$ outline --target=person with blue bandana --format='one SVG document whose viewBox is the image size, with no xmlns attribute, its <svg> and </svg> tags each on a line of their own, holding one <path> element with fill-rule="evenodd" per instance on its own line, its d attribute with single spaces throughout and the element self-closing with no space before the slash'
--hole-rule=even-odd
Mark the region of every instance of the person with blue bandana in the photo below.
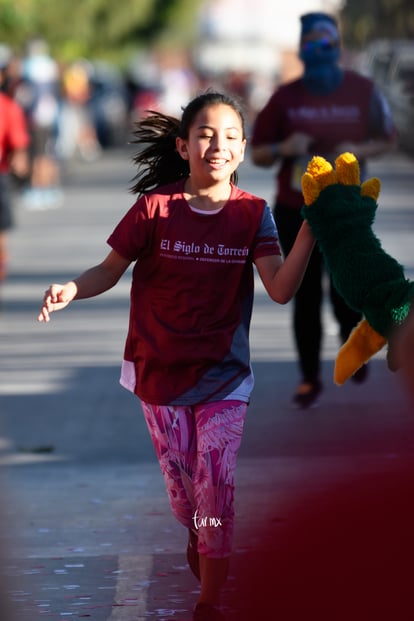
<svg viewBox="0 0 414 621">
<path fill-rule="evenodd" d="M 320 155 L 332 162 L 342 152 L 349 151 L 355 154 L 360 163 L 363 177 L 367 158 L 378 156 L 392 149 L 396 143 L 396 130 L 389 107 L 383 95 L 372 80 L 340 65 L 341 42 L 338 24 L 333 16 L 319 11 L 302 15 L 299 55 L 304 67 L 303 74 L 297 79 L 279 86 L 254 121 L 251 139 L 251 155 L 254 164 L 267 168 L 277 163 L 276 181 L 277 187 L 274 215 L 284 256 L 289 254 L 302 222 L 301 211 L 303 200 L 301 189 L 301 177 L 312 155 Z M 308 408 L 315 405 L 323 387 L 320 358 L 323 333 L 321 315 L 323 296 L 323 261 L 319 250 L 315 248 L 300 288 L 295 296 L 293 308 L 293 329 L 298 356 L 301 379 L 293 397 L 293 404 L 300 408 Z M 342 342 L 346 341 L 350 332 L 362 317 L 348 307 L 330 282 L 330 297 L 335 317 L 339 324 L 339 335 Z M 362 383 L 366 378 L 368 369 L 365 364 L 353 377 L 354 382 Z"/>
</svg>

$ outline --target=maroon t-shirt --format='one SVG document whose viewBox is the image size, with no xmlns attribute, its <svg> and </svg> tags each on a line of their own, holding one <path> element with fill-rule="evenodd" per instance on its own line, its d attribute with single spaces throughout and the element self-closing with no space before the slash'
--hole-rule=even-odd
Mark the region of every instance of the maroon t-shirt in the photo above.
<svg viewBox="0 0 414 621">
<path fill-rule="evenodd" d="M 184 179 L 174 184 L 160 188 L 140 198 L 120 222 L 108 240 L 111 247 L 123 257 L 136 262 L 133 271 L 129 328 L 124 357 L 130 378 L 123 383 L 142 399 L 153 404 L 191 404 L 227 398 L 251 373 L 248 335 L 253 301 L 253 262 L 259 257 L 280 254 L 276 229 L 270 210 L 264 200 L 251 195 L 232 185 L 230 199 L 217 214 L 195 213 L 184 198 Z"/>
</svg>

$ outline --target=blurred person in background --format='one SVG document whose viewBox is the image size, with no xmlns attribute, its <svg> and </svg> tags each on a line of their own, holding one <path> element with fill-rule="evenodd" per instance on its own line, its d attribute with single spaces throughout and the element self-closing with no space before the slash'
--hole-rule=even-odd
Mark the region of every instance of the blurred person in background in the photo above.
<svg viewBox="0 0 414 621">
<path fill-rule="evenodd" d="M 159 68 L 159 83 L 160 87 L 159 104 L 159 109 L 165 114 L 173 116 L 179 116 L 183 108 L 186 104 L 195 94 L 199 86 L 198 80 L 185 54 L 170 51 L 167 53 L 161 53 L 158 58 Z"/>
<path fill-rule="evenodd" d="M 7 241 L 7 234 L 14 224 L 12 198 L 11 173 L 20 178 L 25 178 L 29 173 L 29 159 L 28 155 L 29 137 L 24 111 L 4 90 L 7 74 L 7 68 L 12 59 L 12 51 L 5 45 L 0 44 L 0 284 L 4 281 L 7 275 L 8 254 Z"/>
<path fill-rule="evenodd" d="M 101 155 L 101 147 L 99 143 L 90 108 L 91 91 L 90 74 L 92 70 L 88 61 L 83 58 L 70 63 L 62 72 L 62 99 L 61 110 L 59 119 L 58 148 L 59 155 L 66 160 L 78 156 L 85 161 L 94 161 Z"/>
<path fill-rule="evenodd" d="M 253 162 L 259 166 L 269 167 L 277 163 L 277 193 L 274 214 L 283 251 L 288 256 L 302 222 L 300 211 L 303 204 L 301 177 L 312 154 L 320 155 L 332 162 L 341 152 L 350 151 L 358 157 L 363 177 L 366 159 L 388 152 L 396 144 L 396 133 L 387 102 L 374 83 L 369 79 L 340 66 L 341 45 L 338 25 L 335 18 L 325 13 L 309 13 L 301 16 L 301 32 L 299 54 L 305 68 L 301 78 L 279 86 L 256 117 L 252 131 L 251 150 Z M 320 353 L 322 338 L 321 310 L 323 295 L 323 261 L 319 249 L 315 248 L 302 284 L 294 299 L 293 323 L 295 340 L 299 361 L 301 380 L 293 397 L 295 407 L 308 408 L 315 404 L 322 390 Z M 330 297 L 335 316 L 339 324 L 341 342 L 346 341 L 350 332 L 360 319 L 360 315 L 348 307 L 330 282 Z M 352 378 L 359 383 L 366 379 L 368 369 L 365 364 Z"/>
<path fill-rule="evenodd" d="M 94 126 L 99 143 L 102 149 L 117 147 L 124 147 L 127 143 L 130 129 L 128 116 L 129 110 L 128 92 L 124 77 L 119 69 L 111 63 L 104 61 L 90 61 L 89 68 L 90 97 L 88 105 L 90 116 Z"/>
<path fill-rule="evenodd" d="M 25 110 L 28 121 L 31 138 L 31 173 L 30 186 L 25 195 L 24 204 L 27 209 L 44 209 L 61 206 L 63 198 L 62 191 L 60 187 L 60 167 L 56 153 L 56 144 L 58 127 L 60 100 L 60 71 L 57 63 L 50 55 L 47 43 L 43 39 L 35 38 L 27 42 L 27 52 L 22 61 L 22 80 L 15 94 L 16 98 Z"/>
</svg>

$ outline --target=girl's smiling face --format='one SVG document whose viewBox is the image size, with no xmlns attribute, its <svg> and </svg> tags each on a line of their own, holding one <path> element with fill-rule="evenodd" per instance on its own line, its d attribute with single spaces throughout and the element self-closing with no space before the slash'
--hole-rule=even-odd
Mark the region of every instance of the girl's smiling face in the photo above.
<svg viewBox="0 0 414 621">
<path fill-rule="evenodd" d="M 238 113 L 231 106 L 219 103 L 205 107 L 197 113 L 189 130 L 188 139 L 177 138 L 177 149 L 183 159 L 188 160 L 192 181 L 201 186 L 207 186 L 225 181 L 229 181 L 232 174 L 243 160 L 246 143 L 243 132 L 242 122 Z"/>
</svg>

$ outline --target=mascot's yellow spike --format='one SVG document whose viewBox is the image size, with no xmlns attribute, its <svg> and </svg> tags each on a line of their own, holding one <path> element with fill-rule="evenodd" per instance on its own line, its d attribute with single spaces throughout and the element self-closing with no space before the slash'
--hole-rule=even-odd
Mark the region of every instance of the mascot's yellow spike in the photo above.
<svg viewBox="0 0 414 621">
<path fill-rule="evenodd" d="M 319 185 L 314 179 L 310 173 L 305 172 L 302 178 L 302 191 L 305 205 L 308 206 L 314 202 L 318 198 L 320 191 Z"/>
<path fill-rule="evenodd" d="M 307 169 L 302 178 L 302 191 L 304 198 L 305 205 L 309 205 L 315 201 L 324 188 L 337 182 L 336 174 L 331 164 L 321 156 L 314 156 L 308 164 Z"/>
<path fill-rule="evenodd" d="M 381 187 L 380 179 L 376 178 L 371 178 L 362 183 L 361 188 L 361 196 L 368 196 L 376 200 L 378 199 Z"/>
<path fill-rule="evenodd" d="M 360 185 L 360 171 L 359 164 L 354 154 L 347 152 L 342 154 L 335 160 L 335 164 L 338 182 L 344 185 Z"/>
</svg>

